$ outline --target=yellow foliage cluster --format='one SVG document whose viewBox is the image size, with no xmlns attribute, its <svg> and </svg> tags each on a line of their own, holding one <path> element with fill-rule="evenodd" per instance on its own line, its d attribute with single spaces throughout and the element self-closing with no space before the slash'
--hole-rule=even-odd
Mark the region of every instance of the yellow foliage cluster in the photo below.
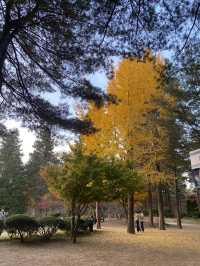
<svg viewBox="0 0 200 266">
<path fill-rule="evenodd" d="M 159 57 L 155 58 L 148 52 L 143 60 L 133 59 L 123 59 L 120 63 L 113 79 L 109 82 L 107 90 L 110 94 L 116 95 L 118 100 L 118 104 L 108 104 L 101 109 L 96 108 L 94 105 L 90 105 L 87 115 L 93 122 L 95 127 L 99 129 L 96 134 L 87 136 L 82 136 L 82 140 L 84 144 L 85 151 L 89 153 L 95 153 L 101 156 L 119 156 L 125 159 L 130 159 L 136 162 L 139 170 L 149 181 L 154 183 L 170 177 L 161 164 L 165 159 L 169 140 L 165 128 L 159 123 L 170 115 L 167 110 L 160 104 L 160 100 L 167 102 L 170 104 L 174 104 L 176 100 L 167 94 L 161 79 L 162 72 L 165 66 L 163 62 Z"/>
</svg>

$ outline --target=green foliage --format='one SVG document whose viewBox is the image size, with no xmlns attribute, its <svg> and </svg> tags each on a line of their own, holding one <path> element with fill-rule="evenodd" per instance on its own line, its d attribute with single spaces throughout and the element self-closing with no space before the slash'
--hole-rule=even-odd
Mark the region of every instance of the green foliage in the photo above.
<svg viewBox="0 0 200 266">
<path fill-rule="evenodd" d="M 196 218 L 200 218 L 200 216 L 197 203 L 195 200 L 187 200 L 187 216 L 190 217 Z"/>
<path fill-rule="evenodd" d="M 29 192 L 29 204 L 35 205 L 40 199 L 43 196 L 48 192 L 48 189 L 46 184 L 40 174 L 40 170 L 47 165 L 52 163 L 56 161 L 56 159 L 53 151 L 54 147 L 54 140 L 51 132 L 50 129 L 46 128 L 42 128 L 37 134 L 37 138 L 35 142 L 33 147 L 34 149 L 33 153 L 30 154 L 30 158 L 27 164 L 26 165 L 26 174 L 27 178 L 29 181 L 28 194 Z"/>
<path fill-rule="evenodd" d="M 0 220 L 0 237 L 4 229 L 4 224 L 2 220 Z"/>
<path fill-rule="evenodd" d="M 61 215 L 61 213 L 55 213 L 51 215 L 54 217 L 60 217 Z"/>
<path fill-rule="evenodd" d="M 49 217 L 44 217 L 38 220 L 38 232 L 39 234 L 43 240 L 49 240 L 57 231 L 61 222 L 62 221 L 58 218 L 51 216 L 47 216 Z"/>
<path fill-rule="evenodd" d="M 137 171 L 135 169 L 134 162 L 130 161 L 125 161 L 114 159 L 110 160 L 112 161 L 107 161 L 105 164 L 105 177 L 106 177 L 103 181 L 103 189 L 105 192 L 105 197 L 108 200 L 118 199 L 122 199 L 126 197 L 129 192 L 131 193 L 133 192 L 140 191 L 144 185 L 144 181 L 142 176 L 138 175 Z"/>
<path fill-rule="evenodd" d="M 193 16 L 198 10 L 193 1 L 179 0 L 173 1 L 169 0 L 161 1 L 156 0 L 146 1 L 129 1 L 125 0 L 117 1 L 95 0 L 53 1 L 49 0 L 41 1 L 1 1 L 0 10 L 0 27 L 2 31 L 0 42 L 0 69 L 1 77 L 0 84 L 4 89 L 4 94 L 0 95 L 0 99 L 3 103 L 0 107 L 0 111 L 11 114 L 21 115 L 29 124 L 38 126 L 38 122 L 47 121 L 51 124 L 58 124 L 64 128 L 76 130 L 87 129 L 89 123 L 83 123 L 79 120 L 70 117 L 67 108 L 63 111 L 62 105 L 54 106 L 43 100 L 43 94 L 55 92 L 55 88 L 66 96 L 78 97 L 95 101 L 100 105 L 104 98 L 101 90 L 92 86 L 85 78 L 89 74 L 101 68 L 107 68 L 110 62 L 110 56 L 131 56 L 142 53 L 145 47 L 159 48 L 173 46 L 185 43 L 188 35 L 188 27 L 193 20 Z M 178 36 L 184 39 L 174 43 L 174 28 L 178 32 Z M 109 68 L 108 73 L 112 74 Z M 179 15 L 184 14 L 183 18 Z"/>
<path fill-rule="evenodd" d="M 76 242 L 76 235 L 79 225 L 76 223 L 80 220 L 74 218 L 80 216 L 80 208 L 81 204 L 86 204 L 97 201 L 109 201 L 114 199 L 118 199 L 126 197 L 127 193 L 137 191 L 141 188 L 143 179 L 135 171 L 133 162 L 129 161 L 122 161 L 114 159 L 103 159 L 91 154 L 83 154 L 81 143 L 79 143 L 72 147 L 72 152 L 65 156 L 63 164 L 59 165 L 53 165 L 46 168 L 42 173 L 47 183 L 50 190 L 58 196 L 71 204 L 72 218 L 72 227 L 71 231 L 73 236 L 73 241 Z M 91 231 L 93 230 L 91 224 L 86 226 Z M 84 228 L 86 223 L 81 223 Z"/>
<path fill-rule="evenodd" d="M 43 175 L 47 183 L 50 190 L 64 200 L 70 202 L 74 199 L 78 204 L 87 203 L 101 199 L 104 195 L 102 189 L 102 179 L 104 175 L 103 169 L 104 163 L 99 159 L 95 156 L 91 155 L 84 155 L 81 150 L 80 145 L 73 148 L 72 152 L 64 157 L 64 165 L 54 165 L 50 166 L 43 171 Z"/>
<path fill-rule="evenodd" d="M 80 219 L 78 222 L 78 231 L 85 231 L 90 230 L 88 231 L 93 232 L 93 221 L 90 219 Z"/>
<path fill-rule="evenodd" d="M 159 213 L 158 215 L 158 209 L 157 208 L 153 208 L 152 210 L 153 214 L 153 216 L 158 217 Z M 149 210 L 148 209 L 144 209 L 144 212 L 143 212 L 145 216 L 148 216 L 149 214 Z"/>
<path fill-rule="evenodd" d="M 6 135 L 7 134 L 7 130 L 5 126 L 1 123 L 0 124 L 0 138 Z M 0 118 L 1 118 L 1 117 L 0 116 Z"/>
<path fill-rule="evenodd" d="M 22 161 L 21 144 L 19 138 L 19 134 L 17 130 L 11 130 L 3 137 L 2 142 L 0 149 L 0 175 L 1 179 L 0 194 L 0 208 L 7 209 L 10 214 L 20 213 L 24 213 L 26 209 L 27 195 L 27 184 L 25 176 L 24 169 Z"/>
<path fill-rule="evenodd" d="M 172 210 L 168 208 L 164 210 L 164 213 L 166 217 L 170 218 L 174 218 L 174 214 Z"/>
<path fill-rule="evenodd" d="M 38 226 L 38 224 L 36 220 L 26 215 L 18 214 L 16 215 L 14 215 L 7 218 L 6 223 L 6 229 L 11 238 L 15 237 L 19 237 L 22 243 L 24 240 L 24 238 L 29 238 L 31 237 L 33 233 L 37 232 Z"/>
<path fill-rule="evenodd" d="M 61 231 L 69 232 L 71 229 L 71 219 L 69 218 L 64 218 L 66 219 L 61 219 L 59 220 L 58 229 L 63 230 Z"/>
<path fill-rule="evenodd" d="M 70 202 L 73 199 L 80 204 L 84 203 L 88 203 L 101 200 L 110 200 L 124 197 L 129 192 L 133 192 L 138 190 L 141 188 L 143 181 L 142 177 L 138 175 L 134 168 L 134 163 L 130 161 L 124 161 L 113 159 L 111 160 L 101 159 L 93 155 L 84 155 L 79 144 L 73 148 L 72 152 L 65 157 L 63 165 L 51 166 L 45 169 L 43 175 L 46 180 L 50 190 L 53 192 L 58 194 L 61 198 Z"/>
</svg>

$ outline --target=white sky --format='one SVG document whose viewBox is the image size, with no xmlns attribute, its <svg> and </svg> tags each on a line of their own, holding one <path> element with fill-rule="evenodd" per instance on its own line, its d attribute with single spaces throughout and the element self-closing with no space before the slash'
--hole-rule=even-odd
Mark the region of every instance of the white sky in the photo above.
<svg viewBox="0 0 200 266">
<path fill-rule="evenodd" d="M 10 129 L 17 128 L 19 129 L 20 139 L 22 143 L 23 161 L 26 162 L 28 160 L 29 154 L 30 153 L 33 151 L 33 147 L 32 147 L 35 140 L 35 134 L 26 128 L 22 127 L 21 126 L 20 122 L 12 120 L 9 120 L 4 123 L 7 128 Z"/>
</svg>

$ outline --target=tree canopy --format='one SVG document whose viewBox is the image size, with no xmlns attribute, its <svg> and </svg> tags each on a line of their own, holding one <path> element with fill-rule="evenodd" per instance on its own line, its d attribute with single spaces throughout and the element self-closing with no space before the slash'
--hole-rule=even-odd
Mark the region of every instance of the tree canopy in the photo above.
<svg viewBox="0 0 200 266">
<path fill-rule="evenodd" d="M 10 115 L 20 117 L 29 125 L 36 126 L 43 121 L 47 121 L 50 125 L 58 125 L 66 129 L 84 132 L 93 130 L 91 123 L 71 116 L 67 106 L 53 105 L 44 97 L 45 93 L 60 93 L 66 97 L 74 97 L 93 101 L 99 106 L 106 100 L 112 100 L 112 98 L 102 92 L 99 88 L 95 88 L 87 79 L 87 75 L 105 67 L 109 73 L 110 59 L 114 56 L 142 55 L 144 48 L 159 49 L 177 45 L 181 42 L 174 42 L 178 37 L 186 44 L 191 34 L 187 32 L 187 28 L 192 24 L 191 32 L 198 20 L 199 4 L 195 1 L 177 0 L 172 2 L 168 0 L 162 1 L 158 0 L 148 1 L 112 0 L 113 1 L 101 0 L 61 0 L 51 1 L 45 0 L 28 1 L 0 0 L 0 86 L 1 112 Z"/>
<path fill-rule="evenodd" d="M 30 155 L 29 159 L 25 166 L 27 181 L 29 185 L 28 189 L 29 197 L 29 203 L 33 206 L 38 204 L 38 203 L 45 194 L 48 193 L 48 189 L 46 184 L 40 174 L 40 170 L 44 167 L 51 164 L 55 163 L 57 161 L 56 156 L 53 151 L 55 142 L 54 139 L 53 135 L 50 129 L 48 128 L 41 128 L 36 137 L 37 137 L 35 142 L 33 146 L 34 150 Z"/>
<path fill-rule="evenodd" d="M 27 205 L 27 182 L 25 174 L 24 167 L 22 161 L 22 156 L 19 137 L 19 134 L 17 130 L 9 130 L 3 138 L 0 149 L 0 177 L 1 181 L 0 192 L 0 208 L 4 208 L 8 210 L 9 213 L 21 213 L 25 212 Z"/>
</svg>

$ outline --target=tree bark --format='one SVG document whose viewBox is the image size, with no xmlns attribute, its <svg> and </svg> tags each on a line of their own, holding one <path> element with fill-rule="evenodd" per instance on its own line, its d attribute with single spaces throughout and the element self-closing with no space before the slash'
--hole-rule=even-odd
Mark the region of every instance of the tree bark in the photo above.
<svg viewBox="0 0 200 266">
<path fill-rule="evenodd" d="M 167 205 L 170 210 L 172 210 L 172 204 L 171 199 L 170 190 L 168 186 L 166 186 L 166 191 L 167 201 Z"/>
<path fill-rule="evenodd" d="M 100 210 L 100 206 L 99 202 L 96 202 L 96 219 L 97 223 L 96 227 L 97 229 L 101 229 L 101 221 Z"/>
<path fill-rule="evenodd" d="M 157 188 L 158 190 L 158 205 L 159 221 L 159 228 L 160 230 L 164 230 L 166 229 L 165 226 L 164 211 L 163 197 L 162 192 L 162 185 L 160 182 Z"/>
<path fill-rule="evenodd" d="M 152 227 L 154 227 L 153 212 L 153 207 L 152 192 L 152 186 L 150 182 L 148 185 L 148 202 L 149 218 L 149 225 Z"/>
<path fill-rule="evenodd" d="M 120 201 L 120 202 L 124 211 L 125 217 L 127 222 L 128 219 L 128 215 L 127 206 L 127 198 L 125 198 Z"/>
<path fill-rule="evenodd" d="M 197 203 L 199 214 L 200 216 L 200 188 L 197 187 L 196 193 L 197 197 Z"/>
<path fill-rule="evenodd" d="M 134 193 L 128 193 L 128 216 L 127 231 L 128 233 L 135 234 L 134 216 Z"/>
<path fill-rule="evenodd" d="M 176 177 L 175 180 L 175 191 L 176 207 L 176 214 L 177 224 L 177 228 L 182 229 L 181 215 L 180 204 L 179 190 L 178 185 L 178 181 Z"/>
<path fill-rule="evenodd" d="M 72 216 L 71 227 L 71 238 L 73 243 L 75 244 L 77 241 L 76 237 L 77 235 L 76 230 L 77 232 L 76 227 L 76 213 L 75 208 L 76 210 L 76 205 L 74 200 L 72 200 L 71 207 Z"/>
</svg>

